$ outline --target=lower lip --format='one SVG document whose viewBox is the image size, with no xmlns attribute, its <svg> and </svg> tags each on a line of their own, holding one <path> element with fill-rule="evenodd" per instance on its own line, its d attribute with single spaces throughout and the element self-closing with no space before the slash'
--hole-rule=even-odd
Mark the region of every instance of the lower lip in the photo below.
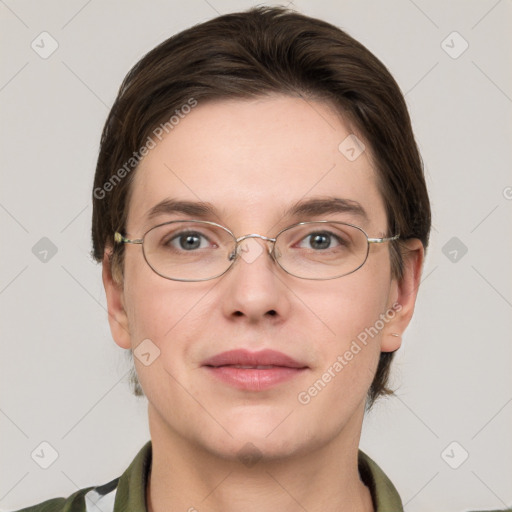
<svg viewBox="0 0 512 512">
<path fill-rule="evenodd" d="M 306 368 L 276 367 L 268 369 L 254 369 L 238 368 L 229 366 L 213 367 L 204 367 L 214 376 L 220 380 L 237 388 L 243 390 L 258 391 L 265 390 L 296 377 L 304 372 Z"/>
</svg>

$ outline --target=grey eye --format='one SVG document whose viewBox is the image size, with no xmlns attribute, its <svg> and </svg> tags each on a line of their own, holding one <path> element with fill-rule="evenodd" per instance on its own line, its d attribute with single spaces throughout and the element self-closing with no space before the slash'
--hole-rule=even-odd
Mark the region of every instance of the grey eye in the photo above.
<svg viewBox="0 0 512 512">
<path fill-rule="evenodd" d="M 210 245 L 208 240 L 203 234 L 196 232 L 181 232 L 169 239 L 165 244 L 166 245 L 178 250 L 191 251 L 207 247 Z"/>
<path fill-rule="evenodd" d="M 299 247 L 308 249 L 321 250 L 330 249 L 343 244 L 339 243 L 343 241 L 339 237 L 329 232 L 315 232 L 310 234 L 303 238 L 299 244 Z"/>
</svg>

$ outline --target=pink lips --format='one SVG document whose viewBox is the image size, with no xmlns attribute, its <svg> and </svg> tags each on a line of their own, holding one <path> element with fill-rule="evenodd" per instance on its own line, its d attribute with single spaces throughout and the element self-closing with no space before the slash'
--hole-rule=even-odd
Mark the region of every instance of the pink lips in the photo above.
<svg viewBox="0 0 512 512">
<path fill-rule="evenodd" d="M 257 352 L 252 352 L 245 350 L 239 349 L 225 352 L 216 355 L 203 362 L 203 366 L 214 376 L 224 382 L 240 389 L 258 391 L 266 389 L 290 379 L 304 372 L 309 367 L 284 354 L 273 350 L 264 350 Z"/>
</svg>

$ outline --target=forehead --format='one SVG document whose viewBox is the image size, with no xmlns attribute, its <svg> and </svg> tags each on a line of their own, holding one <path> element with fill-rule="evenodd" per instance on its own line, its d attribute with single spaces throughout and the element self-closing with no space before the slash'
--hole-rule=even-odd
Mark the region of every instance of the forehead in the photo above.
<svg viewBox="0 0 512 512">
<path fill-rule="evenodd" d="M 159 220 L 165 222 L 170 212 L 154 206 L 167 202 L 202 202 L 211 210 L 204 215 L 233 229 L 267 229 L 287 220 L 285 214 L 301 202 L 318 198 L 344 200 L 347 204 L 360 205 L 366 215 L 358 215 L 354 207 L 346 220 L 359 220 L 358 225 L 384 230 L 386 222 L 383 202 L 379 192 L 369 150 L 357 145 L 357 132 L 327 104 L 293 97 L 275 96 L 253 100 L 225 100 L 198 104 L 191 112 L 181 118 L 144 158 L 136 169 L 129 208 L 127 232 L 134 233 L 149 228 Z M 302 209 L 303 220 L 314 211 Z"/>
</svg>

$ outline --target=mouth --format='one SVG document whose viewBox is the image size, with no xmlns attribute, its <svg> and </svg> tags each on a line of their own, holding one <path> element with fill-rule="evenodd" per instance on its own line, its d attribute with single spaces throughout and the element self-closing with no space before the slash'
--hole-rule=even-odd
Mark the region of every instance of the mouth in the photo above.
<svg viewBox="0 0 512 512">
<path fill-rule="evenodd" d="M 258 366 L 252 365 L 220 365 L 223 367 L 228 367 L 246 369 L 255 369 L 259 370 L 264 369 L 268 369 L 280 367 L 281 366 L 267 365 L 256 365 Z"/>
<path fill-rule="evenodd" d="M 257 352 L 252 352 L 245 350 L 231 350 L 212 357 L 203 362 L 202 366 L 216 379 L 226 384 L 242 390 L 253 391 L 260 391 L 271 388 L 300 375 L 307 370 L 308 366 L 280 352 L 269 350 L 265 350 Z"/>
</svg>

